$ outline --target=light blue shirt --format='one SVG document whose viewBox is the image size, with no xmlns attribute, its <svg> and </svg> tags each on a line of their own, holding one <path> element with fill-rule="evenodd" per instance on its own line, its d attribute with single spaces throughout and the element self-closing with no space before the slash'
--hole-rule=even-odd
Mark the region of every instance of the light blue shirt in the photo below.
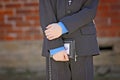
<svg viewBox="0 0 120 80">
<path fill-rule="evenodd" d="M 64 46 L 63 46 L 53 49 L 50 50 L 50 55 L 53 55 L 63 50 L 65 50 Z M 62 22 L 58 22 L 58 23 L 62 29 L 62 34 L 64 34 L 68 32 L 68 31 L 65 26 Z"/>
</svg>

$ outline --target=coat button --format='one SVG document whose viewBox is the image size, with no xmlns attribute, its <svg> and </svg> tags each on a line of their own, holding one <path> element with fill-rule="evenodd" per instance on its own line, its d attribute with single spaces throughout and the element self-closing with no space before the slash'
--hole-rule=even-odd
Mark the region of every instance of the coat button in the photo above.
<svg viewBox="0 0 120 80">
<path fill-rule="evenodd" d="M 70 14 L 72 12 L 69 10 L 67 10 L 67 13 Z"/>
</svg>

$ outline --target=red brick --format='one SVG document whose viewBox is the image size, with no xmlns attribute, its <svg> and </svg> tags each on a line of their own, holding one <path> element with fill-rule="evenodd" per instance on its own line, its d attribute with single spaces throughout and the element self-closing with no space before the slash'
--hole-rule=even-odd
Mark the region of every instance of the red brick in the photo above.
<svg viewBox="0 0 120 80">
<path fill-rule="evenodd" d="M 0 36 L 0 41 L 4 41 L 4 36 Z M 0 33 L 0 35 L 1 35 L 1 34 Z"/>
<path fill-rule="evenodd" d="M 8 8 L 21 8 L 22 6 L 22 4 L 18 3 L 8 3 L 10 4 L 6 4 L 5 7 Z"/>
<path fill-rule="evenodd" d="M 32 25 L 35 27 L 40 27 L 40 21 L 39 20 L 37 21 Z"/>
<path fill-rule="evenodd" d="M 112 21 L 112 25 L 119 25 L 120 27 L 120 18 L 113 18 Z"/>
<path fill-rule="evenodd" d="M 98 30 L 101 30 L 105 32 L 106 31 L 113 31 L 117 32 L 118 31 L 119 32 L 120 31 L 120 27 L 116 26 L 118 27 L 114 26 L 107 27 L 103 26 L 100 26 L 102 27 L 97 27 Z"/>
<path fill-rule="evenodd" d="M 15 2 L 24 1 L 24 2 L 28 0 L 11 0 Z"/>
<path fill-rule="evenodd" d="M 10 28 L 12 29 L 7 29 L 7 33 L 11 33 L 22 34 L 24 32 L 20 29 L 14 29 Z"/>
<path fill-rule="evenodd" d="M 23 17 L 21 16 L 8 16 L 8 21 L 23 21 Z"/>
<path fill-rule="evenodd" d="M 34 8 L 39 6 L 39 3 L 35 2 L 31 2 L 29 3 L 24 3 L 24 6 L 27 7 L 34 7 Z"/>
<path fill-rule="evenodd" d="M 31 27 L 33 25 L 29 22 L 25 22 L 21 21 L 23 22 L 19 21 L 17 22 L 16 23 L 16 27 Z"/>
<path fill-rule="evenodd" d="M 32 35 L 26 35 L 22 38 L 25 40 L 34 40 L 34 36 Z"/>
<path fill-rule="evenodd" d="M 26 15 L 26 20 L 32 20 L 39 21 L 40 18 L 39 15 L 28 15 L 27 17 Z"/>
<path fill-rule="evenodd" d="M 8 41 L 12 41 L 16 39 L 15 37 L 9 36 L 4 36 L 4 40 Z"/>
<path fill-rule="evenodd" d="M 108 31 L 104 32 L 105 31 L 100 31 L 96 34 L 100 37 L 119 37 L 117 33 L 112 32 Z"/>
<path fill-rule="evenodd" d="M 110 10 L 110 5 L 108 4 L 100 4 L 102 5 L 98 6 L 98 10 L 101 11 L 105 11 L 105 12 Z"/>
<path fill-rule="evenodd" d="M 13 15 L 14 14 L 12 9 L 1 9 L 0 12 L 0 16 L 11 15 Z"/>
<path fill-rule="evenodd" d="M 108 27 L 102 26 L 104 27 L 97 27 L 98 36 L 101 37 L 118 37 L 118 33 L 120 32 L 120 27 L 114 27 L 116 26 Z"/>
<path fill-rule="evenodd" d="M 31 34 L 34 34 L 34 30 L 30 29 L 26 31 L 23 33 L 29 35 Z"/>
<path fill-rule="evenodd" d="M 4 37 L 1 37 L 0 35 L 0 41 L 4 41 Z"/>
<path fill-rule="evenodd" d="M 4 0 L 0 0 L 1 3 L 4 3 L 4 10 L 3 8 L 3 4 L 0 4 L 0 34 L 2 33 L 5 35 L 0 36 L 0 40 L 33 40 L 42 39 L 42 34 L 39 29 L 40 25 L 39 9 L 39 0 L 12 0 L 13 1 L 11 4 L 11 0 Z M 100 1 L 97 13 L 95 20 L 98 34 L 97 33 L 98 37 L 116 37 L 120 36 L 120 17 L 120 13 L 119 8 L 120 10 L 120 0 L 100 0 Z M 14 33 L 18 36 L 15 37 L 8 35 L 12 33 Z M 11 21 L 15 23 L 16 24 L 15 26 L 11 24 Z M 14 28 L 12 27 L 16 27 L 16 29 Z M 5 21 L 6 20 L 8 21 Z M 2 38 L 4 39 L 1 39 Z"/>
<path fill-rule="evenodd" d="M 119 31 L 117 35 L 118 35 L 119 38 L 120 36 L 120 32 Z"/>
<path fill-rule="evenodd" d="M 19 9 L 15 12 L 18 14 L 25 15 L 29 15 L 36 14 L 37 15 L 39 11 L 38 9 L 32 9 L 34 10 L 30 9 Z"/>
<path fill-rule="evenodd" d="M 1 29 L 0 30 L 0 34 L 5 32 L 5 30 Z"/>
<path fill-rule="evenodd" d="M 111 11 L 109 15 L 110 17 L 119 18 L 120 18 L 120 11 L 118 10 L 113 10 L 115 11 Z"/>
<path fill-rule="evenodd" d="M 110 5 L 111 7 L 110 6 L 111 10 L 118 10 L 119 12 L 120 8 L 120 4 L 112 4 Z"/>
<path fill-rule="evenodd" d="M 97 27 L 104 26 L 109 26 L 108 22 L 108 18 L 99 18 L 97 19 L 96 17 L 95 21 L 95 25 L 96 23 Z"/>
<path fill-rule="evenodd" d="M 101 18 L 105 18 L 108 17 L 106 18 L 110 17 L 111 13 L 108 11 L 100 11 L 98 10 L 96 17 Z"/>
<path fill-rule="evenodd" d="M 4 7 L 2 6 L 4 5 L 0 4 L 0 8 Z"/>
<path fill-rule="evenodd" d="M 110 3 L 114 4 L 118 3 L 119 5 L 120 1 L 120 0 L 100 0 L 100 2 L 104 4 L 105 3 Z"/>
<path fill-rule="evenodd" d="M 6 34 L 4 29 L 0 29 L 0 40 L 4 40 L 4 35 Z"/>
<path fill-rule="evenodd" d="M 17 34 L 16 40 L 24 40 L 24 36 L 22 32 L 21 34 Z"/>
<path fill-rule="evenodd" d="M 12 40 L 15 40 L 15 37 L 13 36 L 8 35 L 8 33 L 2 33 L 4 34 L 0 34 L 0 40 L 10 40 L 8 41 Z"/>
<path fill-rule="evenodd" d="M 0 23 L 0 27 L 3 28 L 11 28 L 12 26 L 12 24 L 10 24 Z"/>
<path fill-rule="evenodd" d="M 10 2 L 12 0 L 0 0 L 2 2 Z"/>
<path fill-rule="evenodd" d="M 0 23 L 4 23 L 4 16 L 0 16 Z"/>
<path fill-rule="evenodd" d="M 39 40 L 43 39 L 43 35 L 39 34 L 40 35 L 36 34 L 34 36 L 34 40 Z"/>
<path fill-rule="evenodd" d="M 41 32 L 39 27 L 39 29 L 36 27 L 37 28 L 33 27 L 34 34 L 40 34 Z"/>
</svg>

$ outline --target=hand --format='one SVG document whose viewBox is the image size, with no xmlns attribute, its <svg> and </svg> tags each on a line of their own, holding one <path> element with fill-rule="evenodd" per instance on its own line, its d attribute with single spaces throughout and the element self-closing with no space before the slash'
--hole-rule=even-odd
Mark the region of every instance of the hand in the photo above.
<svg viewBox="0 0 120 80">
<path fill-rule="evenodd" d="M 68 55 L 67 54 L 65 50 L 64 50 L 62 51 L 61 51 L 53 55 L 53 59 L 56 61 L 69 61 Z"/>
<path fill-rule="evenodd" d="M 51 24 L 46 27 L 45 34 L 47 38 L 47 39 L 52 40 L 57 38 L 61 36 L 62 34 L 62 28 L 56 23 L 52 23 L 54 24 Z"/>
</svg>

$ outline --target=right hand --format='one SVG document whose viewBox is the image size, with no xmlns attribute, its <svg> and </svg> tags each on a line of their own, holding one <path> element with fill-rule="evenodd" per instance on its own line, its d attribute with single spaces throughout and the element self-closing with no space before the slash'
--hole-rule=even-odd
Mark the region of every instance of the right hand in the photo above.
<svg viewBox="0 0 120 80">
<path fill-rule="evenodd" d="M 57 24 L 59 23 L 54 23 L 52 24 L 51 24 L 46 27 L 45 34 L 48 40 L 52 40 L 58 38 L 62 35 L 62 28 Z"/>
<path fill-rule="evenodd" d="M 56 61 L 69 61 L 68 55 L 67 54 L 65 50 L 63 50 L 53 55 L 53 59 Z"/>
</svg>

